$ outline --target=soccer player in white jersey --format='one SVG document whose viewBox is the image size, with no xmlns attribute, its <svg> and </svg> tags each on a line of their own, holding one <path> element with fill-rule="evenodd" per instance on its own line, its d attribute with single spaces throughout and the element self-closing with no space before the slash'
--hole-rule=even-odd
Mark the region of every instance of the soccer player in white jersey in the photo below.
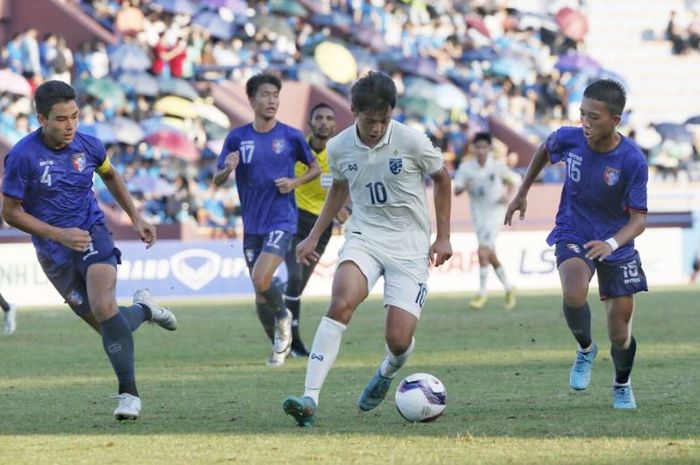
<svg viewBox="0 0 700 465">
<path fill-rule="evenodd" d="M 346 225 L 346 240 L 341 250 L 333 281 L 331 302 L 318 327 L 309 356 L 303 396 L 286 398 L 282 406 L 286 413 L 292 415 L 300 426 L 313 426 L 318 405 L 320 390 L 338 354 L 342 336 L 355 310 L 366 297 L 380 276 L 384 277 L 384 293 L 386 354 L 378 369 L 365 388 L 358 401 L 359 408 L 367 412 L 382 402 L 398 369 L 405 364 L 415 345 L 413 335 L 428 293 L 427 283 L 429 263 L 439 267 L 452 256 L 452 249 L 449 238 L 451 191 L 451 181 L 440 153 L 423 133 L 392 120 L 391 115 L 396 102 L 396 86 L 387 75 L 380 72 L 369 72 L 354 84 L 351 91 L 351 106 L 356 122 L 327 143 L 329 163 L 333 181 L 322 211 L 308 237 L 296 246 L 297 259 L 305 264 L 320 258 L 315 250 L 320 236 L 350 197 L 353 204 L 353 214 Z M 426 177 L 433 179 L 437 230 L 436 239 L 431 243 L 425 184 Z"/>
<path fill-rule="evenodd" d="M 489 133 L 481 132 L 476 134 L 473 141 L 474 157 L 460 165 L 454 177 L 456 196 L 465 191 L 469 194 L 472 217 L 477 235 L 478 247 L 480 286 L 478 294 L 471 300 L 470 307 L 474 309 L 482 309 L 487 301 L 487 283 L 489 266 L 493 267 L 496 275 L 504 286 L 506 293 L 505 308 L 509 310 L 514 309 L 516 305 L 515 291 L 508 280 L 504 269 L 497 257 L 495 247 L 495 240 L 503 225 L 502 217 L 519 181 L 519 176 L 502 163 L 491 156 L 492 148 L 492 139 Z"/>
</svg>

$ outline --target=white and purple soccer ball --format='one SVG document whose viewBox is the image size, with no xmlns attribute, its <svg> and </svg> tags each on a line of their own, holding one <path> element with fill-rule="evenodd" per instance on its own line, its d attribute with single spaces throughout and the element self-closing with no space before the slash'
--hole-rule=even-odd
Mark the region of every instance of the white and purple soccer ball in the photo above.
<svg viewBox="0 0 700 465">
<path fill-rule="evenodd" d="M 432 375 L 424 373 L 415 373 L 405 378 L 398 386 L 395 395 L 395 403 L 398 410 L 402 417 L 410 422 L 430 422 L 435 420 L 442 415 L 446 407 L 447 395 L 445 387 L 439 379 Z"/>
</svg>

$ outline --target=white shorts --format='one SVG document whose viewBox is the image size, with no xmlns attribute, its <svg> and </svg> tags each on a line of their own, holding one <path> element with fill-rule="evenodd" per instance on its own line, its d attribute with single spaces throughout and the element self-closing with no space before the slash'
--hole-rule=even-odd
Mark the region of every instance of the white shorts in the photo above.
<svg viewBox="0 0 700 465">
<path fill-rule="evenodd" d="M 392 257 L 385 253 L 375 250 L 359 239 L 348 238 L 339 252 L 338 267 L 342 262 L 351 261 L 356 264 L 367 279 L 368 290 L 372 289 L 380 276 L 384 276 L 384 294 L 383 303 L 384 307 L 391 305 L 405 310 L 419 318 L 423 307 L 426 301 L 428 292 L 427 282 L 429 274 L 429 261 L 426 253 L 426 258 L 408 259 Z"/>
<path fill-rule="evenodd" d="M 499 226 L 485 225 L 477 228 L 476 232 L 477 236 L 478 245 L 481 246 L 487 247 L 493 250 L 495 249 L 495 240 L 497 236 L 500 232 L 502 228 Z"/>
<path fill-rule="evenodd" d="M 500 208 L 496 208 L 494 211 L 487 213 L 483 213 L 477 217 L 474 218 L 474 224 L 479 246 L 489 247 L 493 250 L 495 247 L 495 239 L 502 229 L 504 220 L 504 214 L 500 214 Z"/>
</svg>

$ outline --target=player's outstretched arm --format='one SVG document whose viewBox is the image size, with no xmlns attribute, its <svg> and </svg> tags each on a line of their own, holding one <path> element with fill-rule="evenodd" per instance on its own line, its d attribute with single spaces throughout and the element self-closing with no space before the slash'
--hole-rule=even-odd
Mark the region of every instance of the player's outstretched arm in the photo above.
<svg viewBox="0 0 700 465">
<path fill-rule="evenodd" d="M 315 251 L 320 236 L 331 223 L 342 207 L 344 208 L 349 197 L 349 185 L 347 180 L 336 180 L 334 179 L 327 196 L 322 210 L 311 231 L 308 236 L 297 245 L 296 252 L 297 261 L 305 265 L 315 262 L 320 258 L 319 254 Z"/>
<path fill-rule="evenodd" d="M 439 266 L 451 258 L 453 252 L 450 241 L 451 188 L 451 181 L 450 176 L 445 166 L 438 171 L 430 176 L 434 182 L 434 199 L 437 229 L 436 238 L 429 250 L 429 259 L 434 266 Z"/>
<path fill-rule="evenodd" d="M 73 250 L 78 251 L 85 251 L 92 240 L 89 232 L 78 228 L 61 228 L 50 225 L 25 212 L 22 207 L 22 201 L 5 195 L 2 208 L 2 215 L 8 224 L 33 236 L 39 237 L 56 241 Z"/>
<path fill-rule="evenodd" d="M 545 145 L 541 144 L 536 150 L 532 159 L 528 167 L 523 180 L 515 196 L 508 206 L 504 221 L 504 225 L 511 225 L 513 215 L 516 211 L 520 211 L 520 221 L 524 220 L 527 207 L 527 202 L 526 198 L 530 188 L 539 174 L 546 165 L 548 161 L 548 154 Z"/>
<path fill-rule="evenodd" d="M 137 211 L 131 196 L 124 180 L 114 167 L 110 165 L 109 169 L 105 173 L 98 172 L 104 181 L 106 186 L 115 199 L 131 220 L 134 230 L 142 241 L 147 244 L 148 249 L 156 242 L 156 230 L 154 226 L 144 220 Z"/>
</svg>

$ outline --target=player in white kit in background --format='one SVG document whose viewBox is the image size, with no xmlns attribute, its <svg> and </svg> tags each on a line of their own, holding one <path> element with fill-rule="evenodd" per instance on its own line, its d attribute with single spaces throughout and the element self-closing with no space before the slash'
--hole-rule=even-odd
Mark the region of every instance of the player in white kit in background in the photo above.
<svg viewBox="0 0 700 465">
<path fill-rule="evenodd" d="M 478 249 L 480 285 L 479 292 L 470 302 L 470 307 L 474 309 L 482 309 L 487 301 L 487 286 L 489 266 L 493 266 L 496 275 L 502 283 L 506 291 L 505 308 L 509 310 L 514 309 L 516 305 L 514 288 L 508 280 L 505 271 L 496 254 L 495 240 L 503 225 L 503 214 L 519 183 L 519 176 L 504 163 L 492 158 L 492 139 L 490 133 L 480 132 L 475 135 L 473 142 L 474 156 L 460 165 L 454 177 L 455 195 L 459 195 L 466 190 L 469 194 L 471 211 L 478 242 Z"/>
</svg>

